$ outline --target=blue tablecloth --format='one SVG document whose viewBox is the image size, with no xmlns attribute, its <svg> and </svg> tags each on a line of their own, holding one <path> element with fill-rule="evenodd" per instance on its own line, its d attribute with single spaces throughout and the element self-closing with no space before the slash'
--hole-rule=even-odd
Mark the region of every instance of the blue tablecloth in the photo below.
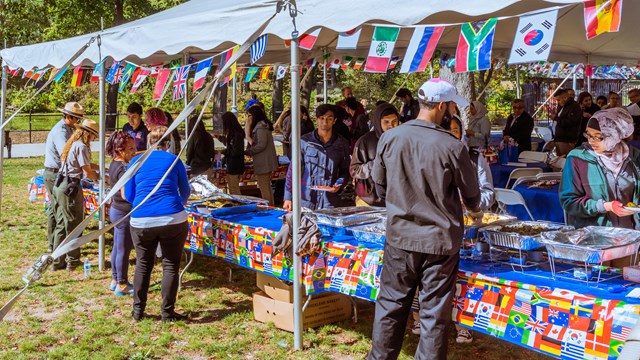
<svg viewBox="0 0 640 360">
<path fill-rule="evenodd" d="M 549 187 L 540 187 L 530 188 L 528 183 L 521 183 L 513 189 L 521 193 L 529 209 L 536 220 L 542 220 L 561 223 L 564 223 L 564 217 L 563 210 L 560 203 L 559 196 L 559 184 Z M 508 213 L 517 217 L 522 220 L 531 220 L 523 206 L 515 205 L 506 207 Z"/>
<path fill-rule="evenodd" d="M 489 140 L 489 145 L 494 146 L 498 146 L 500 142 L 503 138 L 502 131 L 498 132 L 491 132 L 491 134 Z M 537 137 L 533 137 L 531 138 L 532 146 L 532 151 L 542 151 L 542 150 L 544 146 L 545 142 L 543 139 Z"/>
<path fill-rule="evenodd" d="M 490 168 L 493 180 L 494 187 L 499 188 L 506 188 L 509 176 L 513 170 L 524 167 L 518 166 L 514 166 L 498 164 L 497 163 L 490 165 Z M 527 163 L 526 167 L 533 168 L 537 167 L 542 168 L 544 172 L 548 172 L 553 171 L 544 163 Z"/>
</svg>

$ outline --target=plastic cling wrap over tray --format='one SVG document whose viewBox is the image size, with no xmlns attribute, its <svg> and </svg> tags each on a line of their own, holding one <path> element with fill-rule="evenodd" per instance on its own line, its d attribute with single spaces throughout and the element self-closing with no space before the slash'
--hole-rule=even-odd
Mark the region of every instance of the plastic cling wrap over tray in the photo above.
<svg viewBox="0 0 640 360">
<path fill-rule="evenodd" d="M 372 243 L 379 244 L 384 244 L 386 237 L 386 227 L 385 222 L 379 222 L 375 223 L 357 226 L 350 228 L 353 235 L 358 242 Z"/>
<path fill-rule="evenodd" d="M 513 216 L 509 215 L 497 214 L 486 212 L 480 221 L 475 221 L 469 216 L 465 214 L 464 219 L 464 239 L 476 239 L 479 235 L 479 230 L 484 227 L 492 225 L 495 226 L 510 223 L 517 220 L 517 218 Z"/>
<path fill-rule="evenodd" d="M 533 250 L 544 246 L 540 242 L 541 234 L 548 231 L 565 231 L 572 230 L 573 227 L 555 223 L 538 221 L 519 221 L 508 224 L 497 226 L 489 226 L 480 230 L 484 235 L 486 241 L 493 246 L 498 246 L 522 250 Z"/>
<path fill-rule="evenodd" d="M 314 211 L 314 215 L 317 223 L 338 227 L 344 227 L 370 223 L 377 222 L 381 220 L 381 215 L 386 212 L 383 208 L 360 206 L 358 207 L 348 207 L 328 209 L 322 209 Z"/>
<path fill-rule="evenodd" d="M 624 257 L 636 254 L 640 246 L 640 231 L 619 228 L 607 227 L 591 226 L 567 232 L 560 232 L 554 231 L 543 234 L 541 241 L 545 245 L 549 254 L 555 258 L 567 260 L 586 262 L 592 264 L 598 264 L 602 262 Z"/>
</svg>

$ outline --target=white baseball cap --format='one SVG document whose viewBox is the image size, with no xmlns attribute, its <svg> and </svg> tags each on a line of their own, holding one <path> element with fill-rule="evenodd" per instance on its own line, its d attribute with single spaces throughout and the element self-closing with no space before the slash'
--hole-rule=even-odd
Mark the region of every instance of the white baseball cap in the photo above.
<svg viewBox="0 0 640 360">
<path fill-rule="evenodd" d="M 436 103 L 453 101 L 459 106 L 464 107 L 468 106 L 469 102 L 461 96 L 457 94 L 457 90 L 452 84 L 445 80 L 440 78 L 432 78 L 424 83 L 418 90 L 418 98 L 423 101 Z"/>
</svg>

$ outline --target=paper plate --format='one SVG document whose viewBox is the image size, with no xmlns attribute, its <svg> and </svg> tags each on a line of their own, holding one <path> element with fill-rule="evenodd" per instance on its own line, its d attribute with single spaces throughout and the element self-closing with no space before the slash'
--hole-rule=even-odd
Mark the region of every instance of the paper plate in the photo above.
<svg viewBox="0 0 640 360">
<path fill-rule="evenodd" d="M 626 210 L 632 211 L 638 213 L 640 213 L 640 207 L 628 207 L 624 206 L 626 207 L 622 207 Z"/>
</svg>

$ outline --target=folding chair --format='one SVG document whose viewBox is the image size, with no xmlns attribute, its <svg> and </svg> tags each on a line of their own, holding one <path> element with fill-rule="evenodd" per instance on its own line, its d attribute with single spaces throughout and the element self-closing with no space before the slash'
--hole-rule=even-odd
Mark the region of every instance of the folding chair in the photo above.
<svg viewBox="0 0 640 360">
<path fill-rule="evenodd" d="M 536 176 L 537 180 L 561 180 L 562 174 L 562 172 L 548 172 L 544 173 L 545 172 L 541 173 Z"/>
<path fill-rule="evenodd" d="M 531 220 L 535 222 L 535 220 L 529 209 L 526 204 L 524 199 L 520 193 L 514 190 L 508 189 L 499 188 L 495 188 L 496 201 L 499 209 L 503 214 L 507 214 L 506 207 L 508 205 L 522 205 L 525 209 Z"/>
<path fill-rule="evenodd" d="M 547 158 L 547 154 L 542 152 L 526 151 L 522 151 L 524 152 L 520 153 L 518 161 L 521 162 L 546 162 Z"/>
<path fill-rule="evenodd" d="M 526 176 L 535 176 L 543 172 L 541 168 L 518 168 L 520 169 L 515 169 L 511 172 L 507 182 L 505 186 L 508 188 L 512 188 L 513 187 L 509 187 L 510 181 L 513 180 Z"/>
<path fill-rule="evenodd" d="M 563 170 L 564 167 L 566 162 L 566 158 L 564 157 L 560 157 L 552 163 L 550 163 L 550 166 L 555 169 L 558 169 Z"/>
<path fill-rule="evenodd" d="M 537 176 L 524 176 L 516 179 L 512 187 L 513 189 L 517 188 L 515 187 L 521 183 L 531 181 L 535 181 L 539 180 Z"/>
</svg>

